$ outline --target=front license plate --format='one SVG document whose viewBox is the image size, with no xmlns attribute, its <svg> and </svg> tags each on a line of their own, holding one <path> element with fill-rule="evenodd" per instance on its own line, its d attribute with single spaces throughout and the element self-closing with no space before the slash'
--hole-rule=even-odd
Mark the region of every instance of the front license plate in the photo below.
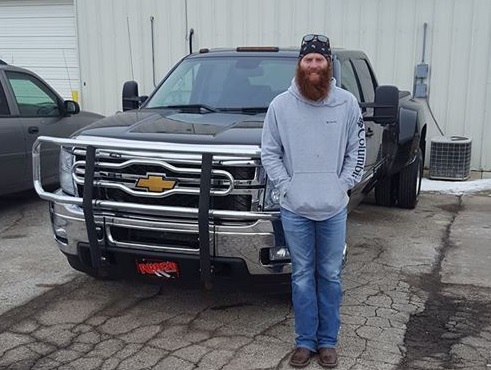
<svg viewBox="0 0 491 370">
<path fill-rule="evenodd" d="M 155 276 L 162 278 L 170 279 L 174 279 L 179 277 L 179 272 L 178 263 L 171 261 L 166 261 L 151 259 L 137 259 L 136 262 L 137 272 L 142 275 L 146 275 Z"/>
</svg>

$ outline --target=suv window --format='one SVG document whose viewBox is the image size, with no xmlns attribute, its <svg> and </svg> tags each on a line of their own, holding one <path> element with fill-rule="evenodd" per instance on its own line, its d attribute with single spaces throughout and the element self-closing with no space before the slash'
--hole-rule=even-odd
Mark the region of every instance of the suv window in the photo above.
<svg viewBox="0 0 491 370">
<path fill-rule="evenodd" d="M 10 115 L 10 111 L 8 106 L 5 93 L 3 88 L 1 84 L 0 85 L 0 115 Z"/>
<path fill-rule="evenodd" d="M 26 117 L 60 116 L 60 111 L 58 105 L 58 100 L 55 94 L 43 83 L 33 76 L 23 73 L 18 72 L 6 71 L 7 78 L 12 88 L 19 110 L 20 116 Z"/>
<path fill-rule="evenodd" d="M 352 93 L 359 100 L 357 101 L 362 101 L 362 99 L 359 88 L 357 78 L 354 71 L 352 64 L 349 60 L 346 60 L 341 63 L 341 87 L 346 90 Z"/>
<path fill-rule="evenodd" d="M 145 105 L 146 108 L 152 108 L 173 105 L 204 104 L 217 108 L 238 108 L 267 107 L 274 97 L 288 88 L 294 75 L 296 66 L 296 59 L 243 57 L 209 57 L 205 58 L 193 58 L 185 60 L 172 72 Z"/>
</svg>

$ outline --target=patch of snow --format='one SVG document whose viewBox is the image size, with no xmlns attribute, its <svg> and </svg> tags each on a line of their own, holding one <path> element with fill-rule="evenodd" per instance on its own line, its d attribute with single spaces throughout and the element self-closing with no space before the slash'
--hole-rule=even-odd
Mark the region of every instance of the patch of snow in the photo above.
<svg viewBox="0 0 491 370">
<path fill-rule="evenodd" d="M 453 194 L 462 194 L 478 192 L 491 190 L 491 179 L 468 180 L 466 181 L 449 181 L 431 180 L 427 178 L 422 178 L 421 191 L 424 192 L 435 192 Z"/>
</svg>

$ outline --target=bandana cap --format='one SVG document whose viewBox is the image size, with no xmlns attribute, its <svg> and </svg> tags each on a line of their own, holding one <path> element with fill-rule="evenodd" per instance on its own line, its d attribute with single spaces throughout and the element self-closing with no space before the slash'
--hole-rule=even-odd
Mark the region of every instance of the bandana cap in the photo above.
<svg viewBox="0 0 491 370">
<path fill-rule="evenodd" d="M 322 55 L 327 59 L 330 59 L 331 57 L 330 41 L 326 36 L 320 35 L 307 35 L 302 39 L 302 43 L 300 49 L 299 58 L 301 59 L 306 55 L 312 53 L 318 53 Z"/>
</svg>

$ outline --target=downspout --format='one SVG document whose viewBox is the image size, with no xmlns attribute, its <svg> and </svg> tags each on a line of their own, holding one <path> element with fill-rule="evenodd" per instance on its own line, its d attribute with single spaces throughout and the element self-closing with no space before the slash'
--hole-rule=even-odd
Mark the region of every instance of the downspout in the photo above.
<svg viewBox="0 0 491 370">
<path fill-rule="evenodd" d="M 81 48 L 80 42 L 79 31 L 80 25 L 78 13 L 78 0 L 74 0 L 74 8 L 75 24 L 76 24 L 75 28 L 77 47 L 77 55 L 79 75 L 78 94 L 78 102 L 81 107 L 83 107 L 83 91 L 82 87 L 86 85 L 86 83 L 82 81 L 83 70 L 80 52 Z"/>
</svg>

